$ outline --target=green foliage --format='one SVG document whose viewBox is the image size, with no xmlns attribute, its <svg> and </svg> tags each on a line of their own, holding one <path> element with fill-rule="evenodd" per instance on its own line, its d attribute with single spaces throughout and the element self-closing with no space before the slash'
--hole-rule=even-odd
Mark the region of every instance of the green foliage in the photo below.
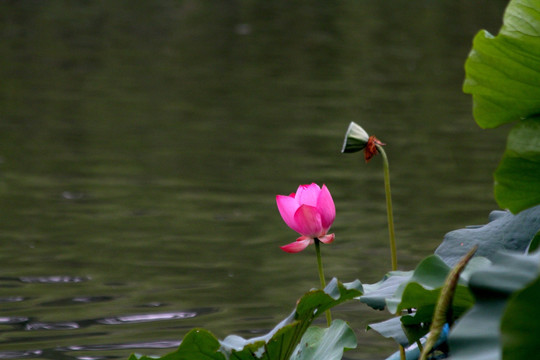
<svg viewBox="0 0 540 360">
<path fill-rule="evenodd" d="M 437 255 L 431 255 L 424 259 L 413 272 L 403 273 L 404 272 L 390 273 L 386 279 L 374 285 L 364 285 L 364 294 L 359 300 L 380 309 L 385 303 L 392 314 L 400 314 L 402 310 L 408 310 L 405 314 L 389 320 L 369 325 L 370 328 L 378 332 L 383 336 L 393 339 L 402 346 L 408 346 L 423 337 L 428 331 L 439 296 L 451 268 Z M 457 318 L 473 305 L 474 300 L 467 286 L 467 280 L 470 273 L 488 265 L 489 261 L 484 258 L 478 257 L 471 261 L 469 265 L 461 275 L 459 283 L 456 288 L 452 303 L 451 312 L 453 318 Z"/>
<path fill-rule="evenodd" d="M 363 284 L 364 294 L 363 296 L 359 297 L 359 301 L 377 310 L 384 310 L 386 307 L 386 299 L 392 296 L 400 285 L 410 279 L 412 275 L 412 271 L 402 272 L 404 271 L 392 271 L 385 275 L 382 280 L 374 284 Z"/>
<path fill-rule="evenodd" d="M 315 359 L 338 360 L 342 358 L 344 350 L 355 348 L 358 344 L 353 330 L 343 321 L 338 319 L 333 321 L 331 327 L 324 329 L 312 326 L 308 329 L 292 355 L 290 360 L 311 360 Z"/>
<path fill-rule="evenodd" d="M 428 355 L 432 350 L 443 332 L 443 329 L 448 322 L 453 323 L 451 310 L 453 301 L 454 301 L 456 288 L 462 272 L 477 250 L 476 246 L 469 251 L 449 273 L 441 290 L 432 319 L 430 328 L 430 332 L 420 356 L 420 360 L 426 360 Z"/>
<path fill-rule="evenodd" d="M 208 331 L 200 329 L 191 330 L 185 337 L 177 350 L 162 357 L 157 360 L 223 360 L 227 359 L 244 360 L 288 360 L 294 352 L 295 359 L 301 360 L 306 358 L 304 352 L 317 354 L 326 359 L 340 359 L 344 350 L 356 347 L 356 339 L 352 331 L 347 324 L 341 321 L 334 321 L 329 329 L 322 332 L 316 329 L 310 331 L 309 327 L 314 319 L 331 308 L 361 295 L 363 291 L 361 283 L 357 281 L 343 285 L 334 278 L 324 290 L 313 290 L 305 294 L 299 301 L 295 310 L 266 335 L 250 339 L 246 339 L 232 334 L 220 342 L 217 338 Z M 132 355 L 129 360 L 151 360 L 145 356 L 139 357 Z M 300 342 L 305 348 L 296 348 Z"/>
<path fill-rule="evenodd" d="M 373 323 L 368 325 L 367 330 L 371 329 L 375 331 L 384 337 L 392 339 L 397 343 L 402 346 L 407 347 L 411 343 L 415 341 L 414 338 L 419 338 L 425 335 L 428 331 L 427 327 L 423 328 L 425 329 L 419 328 L 417 333 L 410 338 L 407 335 L 407 327 L 402 325 L 400 317 L 393 317 L 389 319 L 378 323 Z"/>
<path fill-rule="evenodd" d="M 509 209 L 515 213 L 523 210 L 540 203 L 540 115 L 536 117 L 521 121 L 511 130 L 508 138 L 507 147 L 501 162 L 494 175 L 495 179 L 495 197 L 500 205 Z"/>
<path fill-rule="evenodd" d="M 531 283 L 513 295 L 509 300 L 501 322 L 501 328 L 503 351 L 503 358 L 506 360 L 511 360 L 532 359 L 538 356 L 538 340 L 540 336 L 540 322 L 531 319 L 540 320 L 540 279 L 540 275 Z"/>
<path fill-rule="evenodd" d="M 540 229 L 540 206 L 536 206 L 514 215 L 507 211 L 495 211 L 491 212 L 488 223 L 480 226 L 470 226 L 465 228 L 452 231 L 446 234 L 443 241 L 436 250 L 435 254 L 439 255 L 448 265 L 452 266 L 474 246 L 478 246 L 477 256 L 481 256 L 491 259 L 501 250 L 506 250 L 524 252 L 531 242 L 531 240 Z"/>
<path fill-rule="evenodd" d="M 362 294 L 362 285 L 358 281 L 353 283 L 343 284 L 333 279 L 324 290 L 313 290 L 304 295 L 299 301 L 295 310 L 289 317 L 284 320 L 269 333 L 267 335 L 250 339 L 244 339 L 235 335 L 228 336 L 221 343 L 223 351 L 232 358 L 245 360 L 250 359 L 265 359 L 272 360 L 289 359 L 304 334 L 314 319 L 329 309 L 347 300 L 349 300 Z"/>
<path fill-rule="evenodd" d="M 387 306 L 389 311 L 395 314 L 403 310 L 415 308 L 416 310 L 412 315 L 404 315 L 402 321 L 407 324 L 418 324 L 432 321 L 431 320 L 436 303 L 441 289 L 450 271 L 450 267 L 443 262 L 441 258 L 435 255 L 431 255 L 422 261 L 413 273 L 410 279 L 399 286 L 396 291 L 391 297 L 386 299 Z M 468 309 L 473 303 L 473 299 L 463 280 L 456 290 L 456 296 L 454 297 L 453 310 L 455 316 L 458 316 Z"/>
<path fill-rule="evenodd" d="M 529 283 L 539 276 L 540 270 L 540 253 L 529 255 L 501 253 L 495 259 L 491 266 L 483 270 L 479 270 L 471 276 L 469 285 L 476 298 L 476 302 L 473 308 L 458 321 L 450 334 L 449 342 L 452 360 L 501 359 L 502 348 L 500 331 L 502 318 L 509 300 L 513 293 L 524 288 Z M 521 312 L 520 319 L 525 319 L 525 323 L 537 320 L 530 315 L 532 310 L 539 305 L 534 302 L 532 307 L 523 307 L 512 310 L 509 316 L 513 316 L 517 312 Z M 537 346 L 538 332 L 530 334 L 529 338 L 520 338 L 526 346 Z M 535 341 L 528 341 L 531 337 Z M 528 305 L 526 300 L 523 305 Z M 512 334 L 516 337 L 516 331 Z"/>
<path fill-rule="evenodd" d="M 192 329 L 185 337 L 177 350 L 171 353 L 159 358 L 159 360 L 225 360 L 225 356 L 222 353 L 218 352 L 220 345 L 218 340 L 209 332 L 203 329 Z M 155 360 L 155 358 L 146 356 L 131 355 L 128 360 Z"/>
<path fill-rule="evenodd" d="M 540 242 L 538 233 L 540 217 L 536 212 L 540 203 L 540 0 L 512 0 L 507 7 L 499 34 L 495 37 L 485 31 L 478 33 L 474 40 L 473 48 L 466 63 L 466 78 L 463 91 L 473 95 L 473 113 L 478 124 L 485 128 L 518 121 L 509 134 L 505 153 L 495 173 L 495 198 L 500 206 L 520 215 L 527 212 L 527 216 L 533 215 L 527 226 L 517 228 L 525 230 L 519 245 L 511 244 L 515 241 L 500 229 L 493 228 L 493 237 L 489 239 L 496 247 L 503 248 L 509 243 L 523 251 L 523 245 L 527 244 L 528 252 L 537 249 Z M 450 349 L 453 360 L 499 359 L 525 359 L 537 357 L 540 328 L 538 324 L 540 293 L 540 253 L 525 255 L 492 252 L 493 265 L 471 275 L 469 285 L 477 300 L 471 311 L 461 318 L 450 335 Z"/>
<path fill-rule="evenodd" d="M 501 30 L 495 37 L 486 31 L 480 31 L 476 36 L 466 64 L 466 78 L 463 88 L 464 92 L 473 95 L 473 113 L 476 121 L 481 127 L 488 128 L 515 121 L 520 121 L 510 133 L 505 154 L 495 174 L 495 197 L 499 205 L 516 213 L 540 203 L 540 112 L 540 0 L 514 0 L 509 3 L 505 13 Z"/>
<path fill-rule="evenodd" d="M 507 8 L 503 20 L 503 25 L 498 35 L 494 36 L 484 30 L 479 32 L 474 38 L 473 47 L 465 64 L 466 78 L 463 88 L 464 92 L 472 94 L 474 103 L 473 112 L 476 122 L 483 128 L 495 127 L 505 123 L 511 122 L 540 113 L 540 46 L 540 11 L 540 2 L 536 0 L 512 0 Z"/>
<path fill-rule="evenodd" d="M 389 272 L 378 284 L 363 284 L 364 293 L 358 300 L 376 309 L 383 309 L 387 306 L 390 312 L 402 315 L 379 323 L 369 325 L 369 327 L 385 337 L 394 339 L 400 345 L 407 346 L 422 338 L 429 330 L 439 293 L 450 270 L 463 255 L 473 247 L 478 246 L 477 254 L 484 255 L 473 258 L 462 273 L 452 303 L 452 319 L 459 319 L 475 302 L 468 285 L 469 279 L 478 272 L 492 264 L 485 256 L 495 260 L 501 257 L 500 252 L 504 250 L 525 251 L 536 233 L 540 230 L 540 205 L 516 215 L 503 211 L 495 211 L 490 214 L 490 222 L 482 226 L 471 226 L 448 233 L 434 255 L 429 256 L 421 261 L 414 271 L 404 272 Z M 409 313 L 402 314 L 402 310 L 415 309 Z"/>
</svg>

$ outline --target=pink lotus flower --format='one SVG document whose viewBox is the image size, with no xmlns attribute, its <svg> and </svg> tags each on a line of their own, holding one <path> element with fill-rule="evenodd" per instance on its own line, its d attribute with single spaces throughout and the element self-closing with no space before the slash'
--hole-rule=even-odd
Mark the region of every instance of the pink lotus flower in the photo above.
<svg viewBox="0 0 540 360">
<path fill-rule="evenodd" d="M 299 185 L 297 192 L 287 196 L 277 194 L 276 199 L 278 209 L 285 223 L 292 229 L 302 235 L 294 242 L 281 247 L 282 250 L 291 253 L 296 253 L 303 250 L 317 239 L 322 242 L 328 244 L 334 241 L 335 235 L 327 233 L 335 218 L 335 206 L 333 200 L 329 191 L 325 185 L 321 189 L 317 184 L 313 183 L 309 185 Z"/>
</svg>

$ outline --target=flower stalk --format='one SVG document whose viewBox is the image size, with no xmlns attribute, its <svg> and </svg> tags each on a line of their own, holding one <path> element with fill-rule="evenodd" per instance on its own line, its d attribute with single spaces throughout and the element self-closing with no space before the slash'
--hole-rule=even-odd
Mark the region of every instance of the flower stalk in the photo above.
<svg viewBox="0 0 540 360">
<path fill-rule="evenodd" d="M 393 271 L 397 270 L 397 254 L 392 204 L 391 193 L 389 169 L 389 164 L 388 159 L 383 147 L 384 144 L 374 136 L 370 136 L 362 127 L 352 121 L 347 130 L 342 148 L 342 153 L 351 153 L 358 152 L 363 150 L 366 163 L 370 161 L 377 153 L 380 153 L 383 158 L 384 184 L 386 200 L 387 216 L 390 243 L 391 261 L 391 267 Z"/>
<path fill-rule="evenodd" d="M 392 203 L 390 182 L 389 165 L 388 159 L 382 145 L 377 144 L 376 147 L 379 152 L 380 152 L 383 159 L 384 179 L 386 202 L 388 227 L 390 244 L 392 269 L 393 271 L 397 270 L 397 250 L 396 245 L 394 224 L 393 217 L 393 208 Z"/>
<path fill-rule="evenodd" d="M 318 268 L 318 272 L 320 280 L 321 285 L 321 289 L 324 290 L 326 286 L 326 284 L 323 267 L 321 254 L 320 247 L 320 243 L 319 239 L 315 238 L 314 241 L 316 253 Z M 328 327 L 329 325 L 330 327 L 332 320 L 331 314 L 330 310 L 326 310 L 325 313 Z"/>
</svg>

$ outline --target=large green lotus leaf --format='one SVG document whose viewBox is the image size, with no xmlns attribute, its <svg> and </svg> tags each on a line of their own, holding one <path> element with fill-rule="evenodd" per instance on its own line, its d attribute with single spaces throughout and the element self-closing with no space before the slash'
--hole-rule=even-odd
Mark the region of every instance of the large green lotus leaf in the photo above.
<svg viewBox="0 0 540 360">
<path fill-rule="evenodd" d="M 299 302 L 296 309 L 296 320 L 303 320 L 312 319 L 320 315 L 326 310 L 338 305 L 343 302 L 362 295 L 363 293 L 363 286 L 359 280 L 348 283 L 341 283 L 334 277 L 325 288 L 324 291 L 320 290 L 313 290 L 302 297 Z"/>
<path fill-rule="evenodd" d="M 431 255 L 422 260 L 406 282 L 403 282 L 396 290 L 392 296 L 387 298 L 386 301 L 388 309 L 392 314 L 402 309 L 406 309 L 409 307 L 400 307 L 403 297 L 407 298 L 407 292 L 423 292 L 422 290 L 430 291 L 441 287 L 450 269 L 450 267 L 443 262 L 441 258 L 435 255 Z M 411 309 L 416 306 L 410 306 Z M 437 302 L 435 301 L 433 305 Z"/>
<path fill-rule="evenodd" d="M 288 360 L 304 334 L 314 319 L 325 311 L 345 301 L 350 300 L 362 294 L 362 284 L 358 281 L 345 284 L 340 283 L 334 277 L 324 290 L 313 290 L 304 295 L 299 301 L 295 311 L 266 335 L 250 339 L 245 339 L 239 336 L 231 335 L 221 341 L 221 351 L 227 354 L 229 359 L 248 360 Z"/>
<path fill-rule="evenodd" d="M 408 280 L 400 285 L 392 296 L 386 299 L 389 312 L 395 313 L 405 309 L 416 308 L 416 318 L 424 308 L 428 309 L 430 314 L 437 301 L 438 295 L 451 268 L 437 255 L 430 255 L 421 261 Z M 466 286 L 466 279 L 469 273 L 488 264 L 484 258 L 476 258 L 472 260 L 463 273 L 460 280 L 454 301 L 454 306 L 459 307 L 472 303 L 472 298 L 468 295 L 468 291 Z M 414 323 L 426 320 L 422 318 Z"/>
<path fill-rule="evenodd" d="M 507 211 L 494 211 L 490 214 L 488 224 L 479 226 L 472 226 L 447 233 L 441 245 L 436 249 L 435 254 L 439 255 L 448 265 L 453 266 L 474 246 L 479 245 L 475 256 L 479 256 L 491 259 L 501 250 L 507 250 L 525 252 L 531 241 L 535 235 L 540 229 L 540 206 L 536 206 L 514 215 Z"/>
<path fill-rule="evenodd" d="M 499 250 L 508 250 L 525 252 L 535 234 L 540 230 L 540 205 L 514 215 L 508 211 L 493 211 L 489 216 L 487 224 L 471 226 L 465 228 L 452 231 L 446 234 L 441 244 L 435 252 L 449 267 L 453 267 L 473 246 L 478 245 L 475 259 L 460 276 L 465 279 L 475 266 L 483 266 L 488 261 L 480 259 L 481 257 L 492 259 Z M 391 298 L 402 284 L 411 280 L 414 272 L 393 271 L 385 275 L 382 280 L 374 284 L 363 284 L 364 293 L 358 300 L 377 310 L 383 310 L 386 306 L 386 299 Z M 446 275 L 440 272 L 437 282 L 441 284 L 442 277 Z"/>
<path fill-rule="evenodd" d="M 479 32 L 474 38 L 473 46 L 465 65 L 466 77 L 462 91 L 473 95 L 473 113 L 476 121 L 481 127 L 486 128 L 494 127 L 540 113 L 540 0 L 512 0 L 507 7 L 503 20 L 503 25 L 498 35 L 494 36 L 484 30 Z"/>
<path fill-rule="evenodd" d="M 503 158 L 498 167 L 494 175 L 495 179 L 495 197 L 501 208 L 507 208 L 514 213 L 516 213 L 533 206 L 540 204 L 540 118 L 539 116 L 525 120 L 520 121 L 511 131 L 508 137 L 507 146 Z M 538 86 L 540 90 L 540 82 Z"/>
<path fill-rule="evenodd" d="M 333 321 L 330 327 L 325 329 L 313 326 L 308 328 L 301 341 L 296 348 L 289 360 L 311 360 L 315 359 L 336 360 L 341 360 L 343 355 L 344 351 L 351 349 L 356 348 L 357 344 L 357 340 L 353 330 L 349 326 L 346 322 L 338 319 Z"/>
<path fill-rule="evenodd" d="M 438 255 L 431 255 L 421 261 L 413 272 L 403 273 L 390 273 L 388 278 L 383 283 L 378 283 L 379 289 L 369 285 L 364 285 L 365 294 L 358 299 L 363 302 L 370 304 L 376 304 L 378 308 L 384 302 L 392 313 L 397 314 L 404 310 L 411 309 L 410 313 L 367 326 L 385 337 L 394 339 L 399 345 L 407 346 L 423 337 L 428 331 L 439 296 L 441 290 L 451 269 Z M 474 300 L 466 285 L 470 274 L 486 266 L 490 263 L 487 259 L 480 257 L 475 257 L 468 265 L 461 275 L 452 303 L 452 316 L 457 318 L 472 306 Z M 391 282 L 390 286 L 384 286 L 387 282 Z M 368 301 L 364 301 L 367 296 Z"/>
<path fill-rule="evenodd" d="M 435 252 L 449 267 L 453 267 L 473 246 L 478 245 L 478 249 L 476 255 L 478 259 L 471 262 L 461 277 L 466 278 L 475 265 L 483 266 L 482 262 L 487 263 L 487 260 L 480 260 L 481 256 L 491 260 L 499 250 L 508 250 L 525 252 L 534 236 L 540 229 L 540 205 L 514 215 L 508 211 L 493 211 L 489 216 L 487 224 L 471 226 L 465 228 L 452 231 L 446 234 L 441 244 Z M 364 294 L 358 299 L 362 302 L 375 309 L 382 310 L 386 307 L 386 299 L 391 298 L 402 284 L 411 280 L 413 272 L 394 271 L 385 275 L 382 280 L 374 284 L 363 284 Z M 440 283 L 444 274 L 440 273 L 438 279 Z"/>
<path fill-rule="evenodd" d="M 436 289 L 427 290 L 418 283 L 412 282 L 406 286 L 400 299 L 393 298 L 389 301 L 400 301 L 396 305 L 398 311 L 406 309 L 417 309 L 412 314 L 402 316 L 402 321 L 404 325 L 412 325 L 426 323 L 432 321 L 434 310 L 439 297 L 440 291 L 442 286 Z M 454 318 L 459 317 L 473 305 L 474 300 L 470 292 L 466 286 L 462 285 L 458 285 L 453 298 L 452 307 L 452 313 Z"/>
<path fill-rule="evenodd" d="M 417 310 L 415 314 L 416 320 L 404 319 L 406 325 L 412 325 L 426 320 L 426 316 L 429 317 L 436 303 L 438 294 L 450 270 L 449 266 L 437 255 L 431 255 L 421 261 L 415 270 L 406 272 L 398 271 L 389 272 L 382 280 L 374 284 L 363 284 L 364 294 L 357 299 L 375 309 L 382 310 L 387 307 L 390 312 L 395 313 L 399 310 L 413 308 Z M 471 272 L 489 264 L 489 260 L 482 257 L 475 257 L 461 275 L 461 284 L 456 296 L 458 300 L 455 304 L 457 313 L 462 311 L 461 307 L 470 303 L 471 298 L 466 289 L 466 281 Z"/>
<path fill-rule="evenodd" d="M 369 324 L 367 329 L 372 329 L 384 337 L 393 339 L 397 343 L 405 347 L 407 347 L 421 338 L 426 335 L 429 330 L 429 324 L 424 324 L 404 325 L 402 322 L 400 317 L 394 317 L 382 322 Z"/>
<path fill-rule="evenodd" d="M 177 350 L 164 356 L 159 358 L 159 360 L 225 360 L 225 355 L 218 351 L 220 347 L 219 342 L 213 334 L 203 329 L 193 329 L 187 333 Z M 136 355 L 131 355 L 128 360 L 156 360 L 155 357 L 142 356 Z"/>
<path fill-rule="evenodd" d="M 431 322 L 434 310 L 438 300 L 440 292 L 451 269 L 438 255 L 431 255 L 424 259 L 418 266 L 409 280 L 400 285 L 392 297 L 386 299 L 388 310 L 393 313 L 398 313 L 402 310 L 411 309 L 416 309 L 413 313 L 401 317 L 403 324 L 408 326 Z M 459 317 L 463 313 L 473 305 L 474 300 L 467 286 L 467 279 L 470 273 L 488 265 L 488 263 L 485 258 L 475 257 L 468 265 L 461 275 L 454 296 L 452 303 L 452 313 L 455 318 Z"/>
<path fill-rule="evenodd" d="M 405 347 L 409 345 L 409 341 L 403 328 L 399 317 L 393 317 L 389 319 L 381 322 L 369 324 L 367 328 L 368 330 L 371 329 L 375 331 L 384 337 L 392 339 L 399 344 Z"/>
<path fill-rule="evenodd" d="M 510 253 L 499 253 L 493 260 L 492 265 L 471 275 L 469 282 L 469 286 L 476 299 L 476 303 L 469 312 L 462 317 L 455 325 L 450 334 L 449 343 L 452 360 L 460 360 L 501 359 L 501 335 L 500 331 L 501 319 L 506 307 L 509 297 L 515 292 L 523 288 L 537 277 L 540 271 L 540 253 L 529 255 Z M 527 315 L 527 309 L 519 309 L 528 317 L 527 321 L 537 321 L 537 319 Z"/>
<path fill-rule="evenodd" d="M 386 307 L 386 299 L 394 295 L 399 286 L 410 279 L 413 273 L 412 271 L 403 272 L 401 271 L 392 271 L 385 275 L 382 280 L 374 284 L 363 284 L 364 294 L 357 299 L 361 302 L 377 310 L 384 310 Z"/>
<path fill-rule="evenodd" d="M 540 277 L 537 277 L 535 281 L 513 295 L 509 301 L 503 316 L 501 324 L 501 328 L 503 351 L 503 358 L 506 360 L 512 360 L 533 359 L 539 356 L 539 347 L 538 342 L 540 338 L 540 301 Z"/>
<path fill-rule="evenodd" d="M 346 301 L 362 295 L 362 284 L 358 281 L 344 284 L 333 278 L 324 290 L 313 290 L 305 294 L 299 301 L 295 310 L 266 335 L 249 339 L 234 335 L 230 335 L 222 341 L 218 341 L 210 332 L 200 329 L 195 329 L 188 332 L 177 350 L 160 358 L 132 355 L 128 360 L 223 360 L 227 359 L 244 360 L 288 360 L 306 332 L 314 319 L 329 309 Z M 318 343 L 315 334 L 305 341 L 317 351 L 323 353 L 335 354 L 339 345 L 343 345 L 341 351 L 351 348 L 353 344 L 350 338 L 351 332 L 347 331 L 338 321 L 333 330 L 327 332 L 337 344 L 331 348 L 327 348 L 327 338 L 318 338 L 322 343 Z"/>
</svg>

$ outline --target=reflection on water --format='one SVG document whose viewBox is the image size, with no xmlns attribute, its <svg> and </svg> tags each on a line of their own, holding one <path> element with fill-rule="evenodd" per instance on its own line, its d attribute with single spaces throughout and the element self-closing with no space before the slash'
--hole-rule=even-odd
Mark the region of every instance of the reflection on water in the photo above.
<svg viewBox="0 0 540 360">
<path fill-rule="evenodd" d="M 191 318 L 197 316 L 197 312 L 176 312 L 174 313 L 169 313 L 147 314 L 138 314 L 134 315 L 122 316 L 112 318 L 108 318 L 97 321 L 104 324 L 124 324 L 128 323 L 149 322 L 154 321 L 169 320 Z"/>
<path fill-rule="evenodd" d="M 482 132 L 471 119 L 470 99 L 462 94 L 463 64 L 475 32 L 482 27 L 496 33 L 506 1 L 449 1 L 233 2 L 164 1 L 146 2 L 0 2 L 0 263 L 0 359 L 122 359 L 134 351 L 158 355 L 172 350 L 190 327 L 203 326 L 222 338 L 232 332 L 247 337 L 265 333 L 290 312 L 299 295 L 318 284 L 313 253 L 285 254 L 278 248 L 296 237 L 281 221 L 273 196 L 294 191 L 300 183 L 327 183 L 336 203 L 335 242 L 322 250 L 327 274 L 348 281 L 377 282 L 389 268 L 382 175 L 377 160 L 366 165 L 359 157 L 338 154 L 346 127 L 353 119 L 384 142 L 390 159 L 400 267 L 407 270 L 435 249 L 445 232 L 471 224 L 484 223 L 493 207 L 491 174 L 504 148 L 505 131 Z M 364 330 L 367 323 L 387 317 L 356 304 L 345 304 L 334 315 L 350 321 L 359 334 L 359 350 L 346 354 L 348 359 L 378 359 L 393 351 L 392 343 Z"/>
<path fill-rule="evenodd" d="M 19 278 L 20 281 L 26 283 L 77 283 L 89 280 L 89 278 L 87 277 L 73 276 L 75 277 L 69 276 L 48 276 L 28 277 L 24 276 Z"/>
<path fill-rule="evenodd" d="M 115 332 L 106 329 L 111 326 L 128 326 L 132 324 L 164 322 L 204 316 L 219 311 L 215 308 L 196 308 L 184 311 L 166 312 L 152 312 L 124 315 L 93 319 L 84 319 L 73 321 L 45 322 L 40 321 L 33 317 L 26 317 L 16 316 L 0 317 L 0 325 L 3 333 L 13 336 L 3 343 L 6 345 L 22 343 L 45 343 L 45 347 L 38 350 L 16 350 L 0 351 L 0 359 L 18 359 L 39 357 L 65 359 L 69 358 L 78 359 L 102 359 L 109 358 L 109 356 L 86 356 L 98 352 L 105 352 L 115 350 L 156 349 L 169 349 L 179 346 L 180 340 L 173 340 L 143 341 L 137 342 L 130 341 L 129 337 L 125 337 L 127 341 L 120 343 L 107 342 L 96 344 L 89 343 L 82 345 L 77 342 L 82 338 L 90 338 L 94 336 L 111 334 Z M 70 299 L 59 299 L 55 301 L 39 304 L 37 308 L 57 306 L 69 314 L 75 314 L 77 311 L 70 311 L 69 306 L 84 304 L 86 310 L 93 303 L 115 301 L 114 297 L 78 297 Z M 30 300 L 20 297 L 3 299 L 6 302 L 22 302 Z M 140 305 L 143 307 L 150 307 L 154 308 L 164 306 L 158 303 Z M 74 332 L 90 329 L 88 333 L 84 335 Z M 78 339 L 74 342 L 65 340 L 72 338 Z M 57 346 L 65 341 L 69 345 Z M 73 352 L 84 355 L 67 355 Z M 25 309 L 24 304 L 18 309 Z"/>
</svg>

